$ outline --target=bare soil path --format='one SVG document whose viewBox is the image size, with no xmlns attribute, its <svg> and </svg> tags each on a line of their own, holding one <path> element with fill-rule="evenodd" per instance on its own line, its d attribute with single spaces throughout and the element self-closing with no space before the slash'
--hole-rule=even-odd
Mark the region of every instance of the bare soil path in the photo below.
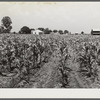
<svg viewBox="0 0 100 100">
<path fill-rule="evenodd" d="M 43 66 L 39 71 L 31 80 L 32 81 L 34 81 L 32 87 L 35 88 L 53 88 L 57 87 L 58 81 L 59 83 L 60 76 L 58 71 L 59 61 L 59 57 L 57 56 L 59 56 L 56 51 L 52 57 L 51 57 L 50 61 Z"/>
<path fill-rule="evenodd" d="M 75 88 L 89 88 L 88 84 L 84 81 L 81 75 L 78 71 L 79 64 L 77 62 L 75 58 L 77 57 L 76 53 L 74 52 L 71 46 L 70 45 L 69 49 L 71 57 L 70 62 L 69 60 L 69 65 L 72 70 L 73 70 L 70 75 L 70 84 L 69 82 L 70 86 L 70 87 Z"/>
<path fill-rule="evenodd" d="M 39 72 L 30 80 L 33 81 L 32 87 L 35 88 L 60 88 L 61 84 L 60 83 L 61 75 L 60 75 L 58 70 L 59 64 L 59 60 L 60 60 L 59 56 L 59 52 L 57 51 L 56 51 L 51 58 L 49 62 L 44 65 L 39 71 Z M 70 50 L 69 54 L 70 52 L 71 57 L 68 62 L 68 67 L 72 69 L 73 70 L 70 74 L 69 79 L 69 88 L 87 88 L 89 87 L 86 82 L 82 79 L 81 80 L 80 73 L 79 75 L 77 68 L 78 70 L 78 65 L 74 58 L 75 58 L 76 55 L 75 54 L 73 51 L 73 50 L 70 46 L 69 48 L 69 52 Z"/>
</svg>

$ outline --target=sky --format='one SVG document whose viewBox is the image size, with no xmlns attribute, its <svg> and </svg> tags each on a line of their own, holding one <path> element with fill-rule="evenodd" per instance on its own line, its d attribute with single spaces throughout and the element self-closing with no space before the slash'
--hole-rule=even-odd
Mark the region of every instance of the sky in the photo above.
<svg viewBox="0 0 100 100">
<path fill-rule="evenodd" d="M 14 31 L 18 32 L 23 26 L 27 26 L 30 28 L 36 28 L 34 29 L 41 27 L 48 28 L 54 30 L 52 29 L 63 30 L 67 30 L 73 33 L 78 32 L 79 34 L 82 30 L 83 31 L 86 33 L 90 33 L 91 29 L 100 29 L 100 2 L 0 2 L 0 21 L 4 16 L 8 16 L 10 17 L 12 21 L 12 25 L 13 27 L 12 31 Z M 0 23 L 1 25 L 1 21 Z"/>
</svg>

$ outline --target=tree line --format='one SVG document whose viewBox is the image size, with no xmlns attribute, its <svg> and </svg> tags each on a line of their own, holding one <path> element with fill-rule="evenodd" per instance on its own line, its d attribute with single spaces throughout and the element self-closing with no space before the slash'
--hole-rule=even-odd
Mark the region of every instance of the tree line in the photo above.
<svg viewBox="0 0 100 100">
<path fill-rule="evenodd" d="M 0 33 L 11 33 L 12 25 L 12 21 L 10 17 L 8 16 L 6 16 L 2 18 L 1 23 L 0 29 Z M 64 30 L 55 30 L 57 29 L 52 30 L 48 28 L 44 28 L 41 27 L 37 29 L 44 32 L 44 34 L 50 34 L 51 32 L 56 33 L 58 32 L 60 34 L 66 34 L 71 33 L 67 30 L 62 31 Z M 32 29 L 27 26 L 23 26 L 19 31 L 18 33 L 21 34 L 31 34 L 31 31 L 36 29 Z M 15 33 L 17 32 L 12 32 Z"/>
</svg>

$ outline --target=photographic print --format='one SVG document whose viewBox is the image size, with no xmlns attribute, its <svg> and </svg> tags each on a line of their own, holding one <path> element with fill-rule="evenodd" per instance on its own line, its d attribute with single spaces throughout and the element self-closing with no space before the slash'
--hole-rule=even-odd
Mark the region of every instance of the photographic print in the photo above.
<svg viewBox="0 0 100 100">
<path fill-rule="evenodd" d="M 75 89 L 84 88 L 100 88 L 100 31 L 100 2 L 0 2 L 0 88 L 56 88 L 62 89 L 69 88 L 67 89 L 73 88 L 71 89 L 77 88 Z"/>
</svg>

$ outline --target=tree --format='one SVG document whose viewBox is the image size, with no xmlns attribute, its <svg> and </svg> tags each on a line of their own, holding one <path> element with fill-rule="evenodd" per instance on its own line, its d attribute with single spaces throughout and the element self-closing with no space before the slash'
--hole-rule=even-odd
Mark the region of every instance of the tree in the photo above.
<svg viewBox="0 0 100 100">
<path fill-rule="evenodd" d="M 4 27 L 2 26 L 0 26 L 0 34 L 3 33 L 4 29 Z"/>
<path fill-rule="evenodd" d="M 19 32 L 21 34 L 31 34 L 31 29 L 28 27 L 27 26 L 23 26 Z"/>
<path fill-rule="evenodd" d="M 38 30 L 44 31 L 44 28 L 38 28 Z"/>
<path fill-rule="evenodd" d="M 18 34 L 16 32 L 12 32 L 14 34 Z"/>
<path fill-rule="evenodd" d="M 63 31 L 61 30 L 58 31 L 60 32 L 58 33 L 63 34 Z"/>
<path fill-rule="evenodd" d="M 10 33 L 10 32 L 12 28 L 11 24 L 12 24 L 11 18 L 8 16 L 4 16 L 6 17 L 3 17 L 1 21 L 2 23 L 2 27 L 4 28 L 3 31 L 5 33 Z"/>
<path fill-rule="evenodd" d="M 49 30 L 50 34 L 52 31 L 53 30 Z"/>
<path fill-rule="evenodd" d="M 82 34 L 84 34 L 83 30 L 81 33 Z"/>
<path fill-rule="evenodd" d="M 59 32 L 57 30 L 53 30 L 54 34 L 55 33 Z"/>
<path fill-rule="evenodd" d="M 45 28 L 47 29 L 44 29 L 44 34 L 50 34 L 50 32 L 49 28 Z"/>
<path fill-rule="evenodd" d="M 93 35 L 93 28 L 91 31 L 91 35 Z"/>
<path fill-rule="evenodd" d="M 68 30 L 64 30 L 64 34 L 68 34 L 70 32 Z"/>
<path fill-rule="evenodd" d="M 36 30 L 33 28 L 29 29 L 32 30 Z"/>
</svg>

